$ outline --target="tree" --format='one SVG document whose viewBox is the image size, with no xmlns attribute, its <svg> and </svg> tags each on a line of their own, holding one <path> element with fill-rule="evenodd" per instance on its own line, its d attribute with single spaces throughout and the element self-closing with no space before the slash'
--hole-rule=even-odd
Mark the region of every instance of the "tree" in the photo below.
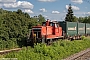
<svg viewBox="0 0 90 60">
<path fill-rule="evenodd" d="M 73 11 L 70 3 L 69 6 L 68 11 L 66 15 L 65 20 L 66 21 L 72 22 L 74 18 L 73 14 L 74 16 Z"/>
<path fill-rule="evenodd" d="M 14 12 L 2 10 L 3 13 L 0 15 L 0 40 L 3 41 L 1 40 L 6 41 L 12 40 L 13 42 L 13 40 L 18 41 L 22 41 L 20 40 L 24 41 L 26 37 L 26 35 L 28 32 L 29 21 L 31 21 L 29 14 L 22 12 L 22 10 L 18 10 L 15 12 L 14 10 Z M 21 45 L 23 45 L 22 43 Z"/>
<path fill-rule="evenodd" d="M 88 17 L 84 17 L 83 23 L 90 23 L 90 16 L 86 16 Z"/>
<path fill-rule="evenodd" d="M 17 12 L 18 14 L 22 14 L 22 10 L 18 9 Z"/>
<path fill-rule="evenodd" d="M 78 22 L 78 18 L 75 16 L 73 16 L 73 22 Z"/>
<path fill-rule="evenodd" d="M 84 21 L 84 17 L 79 17 L 78 20 L 78 22 L 82 23 Z"/>
<path fill-rule="evenodd" d="M 27 13 L 21 12 L 23 11 L 19 9 L 16 11 L 9 11 L 1 9 L 0 10 L 0 41 L 4 41 L 9 43 L 9 41 L 17 41 L 14 43 L 16 43 L 20 46 L 21 44 L 21 46 L 25 44 L 25 42 L 27 35 L 29 31 L 30 28 L 31 30 L 32 26 L 36 26 L 37 24 L 41 24 L 40 23 L 45 21 L 44 17 L 41 15 L 40 15 L 33 17 L 29 17 L 31 16 Z"/>
<path fill-rule="evenodd" d="M 45 18 L 40 14 L 39 16 L 38 14 L 38 20 L 41 25 L 43 23 L 41 22 L 45 22 Z"/>
<path fill-rule="evenodd" d="M 42 22 L 45 22 L 45 18 L 40 14 L 37 16 L 33 16 L 35 17 L 31 18 L 34 22 L 32 23 L 36 23 L 34 25 L 40 24 L 41 26 Z"/>
</svg>

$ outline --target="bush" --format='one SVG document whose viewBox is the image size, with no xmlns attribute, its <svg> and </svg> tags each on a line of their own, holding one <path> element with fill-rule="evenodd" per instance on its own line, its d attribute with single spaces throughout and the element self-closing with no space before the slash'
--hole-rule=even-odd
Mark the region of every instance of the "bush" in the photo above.
<svg viewBox="0 0 90 60">
<path fill-rule="evenodd" d="M 6 41 L 4 40 L 0 40 L 0 50 L 10 49 L 18 47 L 17 42 L 16 40 L 10 40 Z"/>
<path fill-rule="evenodd" d="M 84 40 L 85 38 L 85 36 L 81 36 L 81 39 Z"/>
<path fill-rule="evenodd" d="M 18 58 L 18 60 L 59 60 L 67 57 L 73 54 L 81 51 L 82 50 L 87 49 L 85 48 L 90 48 L 90 40 L 86 38 L 83 40 L 79 40 L 75 41 L 77 40 L 73 41 L 57 41 L 52 44 L 53 45 L 47 46 L 44 44 L 38 44 L 34 46 L 34 48 L 29 47 L 25 48 L 25 47 L 20 51 L 18 53 L 14 52 L 4 55 L 3 57 L 8 58 Z"/>
</svg>

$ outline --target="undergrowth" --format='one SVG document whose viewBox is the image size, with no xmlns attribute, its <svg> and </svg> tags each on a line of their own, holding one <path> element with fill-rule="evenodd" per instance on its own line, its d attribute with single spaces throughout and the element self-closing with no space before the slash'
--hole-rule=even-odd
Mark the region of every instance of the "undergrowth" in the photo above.
<svg viewBox="0 0 90 60">
<path fill-rule="evenodd" d="M 18 58 L 18 60 L 60 60 L 65 58 L 75 53 L 77 53 L 81 51 L 81 50 L 85 50 L 86 48 L 90 48 L 90 39 L 88 38 L 83 38 L 83 40 L 79 40 L 69 41 L 64 40 L 62 41 L 60 40 L 52 43 L 52 45 L 48 46 L 47 46 L 44 44 L 40 44 L 34 45 L 34 48 L 29 47 L 25 48 L 27 47 L 23 47 L 23 49 L 21 51 L 17 52 L 12 52 L 5 55 L 1 56 L 1 58 Z"/>
</svg>

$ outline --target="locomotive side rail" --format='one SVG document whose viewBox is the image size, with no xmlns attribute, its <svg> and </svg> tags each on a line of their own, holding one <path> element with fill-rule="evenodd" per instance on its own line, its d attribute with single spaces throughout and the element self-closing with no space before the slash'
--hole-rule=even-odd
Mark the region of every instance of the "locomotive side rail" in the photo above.
<svg viewBox="0 0 90 60">
<path fill-rule="evenodd" d="M 4 54 L 14 51 L 18 51 L 22 49 L 23 48 L 14 48 L 16 49 L 4 50 L 0 51 L 0 54 Z"/>
<path fill-rule="evenodd" d="M 72 55 L 69 57 L 65 59 L 62 60 L 74 60 L 81 56 L 82 56 L 87 53 L 90 52 L 90 48 L 87 49 L 82 51 L 73 55 Z"/>
</svg>

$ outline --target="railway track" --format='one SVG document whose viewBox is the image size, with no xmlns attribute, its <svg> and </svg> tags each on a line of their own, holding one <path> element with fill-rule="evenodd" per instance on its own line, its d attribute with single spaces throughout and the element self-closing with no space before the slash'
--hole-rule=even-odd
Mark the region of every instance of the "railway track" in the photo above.
<svg viewBox="0 0 90 60">
<path fill-rule="evenodd" d="M 82 51 L 71 56 L 65 59 L 62 60 L 90 60 L 90 48 L 87 49 Z"/>
<path fill-rule="evenodd" d="M 9 53 L 13 51 L 18 51 L 22 49 L 23 48 L 14 48 L 16 49 L 4 50 L 0 51 L 0 54 L 4 54 Z"/>
<path fill-rule="evenodd" d="M 61 59 L 64 60 L 90 60 L 90 48 L 87 49 L 82 51 L 73 55 L 72 55 L 69 57 L 65 59 Z M 13 49 L 0 51 L 0 54 L 4 54 L 9 53 L 13 51 L 18 51 L 22 49 L 23 48 L 17 48 Z"/>
</svg>

